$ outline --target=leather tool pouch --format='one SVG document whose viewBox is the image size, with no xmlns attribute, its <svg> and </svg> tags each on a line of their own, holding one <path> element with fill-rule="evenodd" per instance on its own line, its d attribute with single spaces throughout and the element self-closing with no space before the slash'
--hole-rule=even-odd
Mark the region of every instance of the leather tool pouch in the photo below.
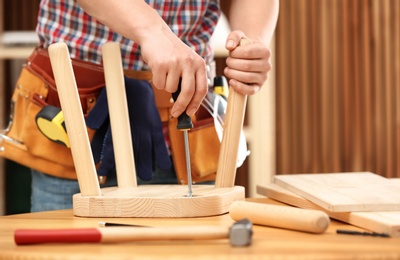
<svg viewBox="0 0 400 260">
<path fill-rule="evenodd" d="M 0 156 L 14 161 L 20 164 L 61 178 L 76 179 L 76 174 L 70 149 L 65 146 L 50 140 L 41 133 L 36 124 L 35 117 L 44 106 L 51 105 L 61 108 L 47 50 L 38 47 L 25 62 L 17 82 L 12 96 L 10 118 L 7 128 L 0 132 Z M 220 144 L 211 115 L 201 109 L 193 119 L 194 127 L 189 133 L 189 138 L 192 173 L 192 181 L 197 182 L 214 180 L 216 171 Z M 99 94 L 104 86 L 104 74 L 102 66 L 72 59 L 72 63 L 83 112 L 85 116 L 93 107 Z M 176 119 L 170 117 L 171 97 L 169 93 L 155 89 L 156 104 L 159 110 L 162 120 L 168 127 L 171 144 L 171 151 L 178 180 L 182 184 L 187 183 L 185 154 L 183 138 L 183 133 L 176 129 Z M 151 72 L 142 72 L 131 71 L 124 73 L 129 77 L 145 80 L 151 80 Z M 93 137 L 94 131 L 88 128 L 89 140 Z"/>
<path fill-rule="evenodd" d="M 38 47 L 34 51 L 24 64 L 13 93 L 11 101 L 11 110 L 9 124 L 6 130 L 1 133 L 0 138 L 0 156 L 7 158 L 27 167 L 35 169 L 61 178 L 76 179 L 76 175 L 70 149 L 65 146 L 52 141 L 43 135 L 38 128 L 35 121 L 35 117 L 43 107 L 49 105 L 60 107 L 58 96 L 47 51 Z M 84 114 L 88 113 L 95 103 L 96 99 L 104 85 L 103 69 L 99 66 L 84 62 L 72 60 L 72 62 L 82 107 Z M 89 130 L 89 137 L 93 136 L 93 132 Z"/>
<path fill-rule="evenodd" d="M 194 127 L 188 132 L 192 180 L 195 183 L 215 180 L 219 157 L 220 143 L 214 124 L 214 119 L 208 111 L 201 106 L 192 119 Z M 173 104 L 172 98 L 170 93 L 153 88 L 155 95 L 156 104 L 158 108 L 163 124 L 168 132 L 171 153 L 177 179 L 180 184 L 187 184 L 187 178 L 186 159 L 183 132 L 177 129 L 177 118 L 170 117 L 170 110 Z"/>
</svg>

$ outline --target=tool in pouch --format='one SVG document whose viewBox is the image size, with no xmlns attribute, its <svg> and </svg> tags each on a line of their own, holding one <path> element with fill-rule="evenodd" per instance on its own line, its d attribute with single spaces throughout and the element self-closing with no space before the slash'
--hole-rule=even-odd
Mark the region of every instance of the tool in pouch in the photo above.
<svg viewBox="0 0 400 260">
<path fill-rule="evenodd" d="M 227 79 L 223 76 L 216 76 L 214 79 L 213 89 L 215 94 L 217 94 L 227 101 L 229 93 L 229 86 L 227 82 Z"/>
<path fill-rule="evenodd" d="M 63 114 L 60 108 L 53 106 L 49 105 L 42 108 L 36 116 L 35 120 L 39 130 L 49 139 L 55 142 L 63 145 L 70 148 L 70 145 L 67 133 Z"/>
<path fill-rule="evenodd" d="M 193 192 L 192 191 L 192 183 L 191 168 L 190 157 L 189 148 L 188 131 L 193 128 L 193 125 L 191 117 L 186 114 L 185 110 L 178 118 L 177 129 L 181 131 L 183 131 L 184 137 L 185 154 L 186 160 L 186 164 L 188 184 L 188 192 L 187 197 L 192 197 Z M 172 97 L 174 101 L 176 101 L 180 93 L 181 89 L 181 82 L 179 82 L 178 88 L 176 92 L 172 93 Z"/>
</svg>

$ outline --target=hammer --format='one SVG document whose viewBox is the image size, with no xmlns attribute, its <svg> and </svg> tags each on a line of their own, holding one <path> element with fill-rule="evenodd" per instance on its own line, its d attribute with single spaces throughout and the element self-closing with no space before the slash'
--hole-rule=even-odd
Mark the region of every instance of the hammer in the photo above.
<svg viewBox="0 0 400 260">
<path fill-rule="evenodd" d="M 113 243 L 135 241 L 172 240 L 199 240 L 220 239 L 229 238 L 231 246 L 247 246 L 251 244 L 252 238 L 252 224 L 247 218 L 236 222 L 229 228 L 218 226 L 179 226 L 157 227 L 120 227 L 98 228 L 59 229 L 19 229 L 14 232 L 14 240 L 17 245 L 23 245 L 45 243 Z"/>
</svg>

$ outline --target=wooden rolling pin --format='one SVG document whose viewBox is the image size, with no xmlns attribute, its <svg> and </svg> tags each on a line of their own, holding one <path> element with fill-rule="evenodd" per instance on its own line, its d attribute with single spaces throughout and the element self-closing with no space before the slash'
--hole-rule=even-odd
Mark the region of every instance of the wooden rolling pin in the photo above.
<svg viewBox="0 0 400 260">
<path fill-rule="evenodd" d="M 237 220 L 245 218 L 249 219 L 254 224 L 300 231 L 315 233 L 324 233 L 330 222 L 329 216 L 325 212 L 317 210 L 302 209 L 289 206 L 281 206 L 251 202 L 241 201 L 236 201 L 231 204 L 229 213 L 233 220 Z"/>
</svg>

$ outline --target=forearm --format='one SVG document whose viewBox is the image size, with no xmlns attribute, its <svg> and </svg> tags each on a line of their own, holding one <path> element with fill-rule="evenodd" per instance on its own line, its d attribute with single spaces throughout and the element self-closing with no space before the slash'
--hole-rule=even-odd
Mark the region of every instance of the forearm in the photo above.
<svg viewBox="0 0 400 260">
<path fill-rule="evenodd" d="M 279 0 L 221 0 L 221 2 L 230 1 L 230 4 L 226 6 L 230 9 L 228 10 L 224 10 L 230 24 L 232 30 L 239 30 L 245 33 L 246 36 L 251 39 L 263 42 L 268 45 L 270 43 L 274 33 L 278 16 L 279 8 Z"/>
<path fill-rule="evenodd" d="M 116 32 L 140 44 L 143 41 L 147 40 L 153 35 L 159 33 L 172 33 L 169 28 L 155 10 L 148 5 L 144 0 L 100 0 L 96 1 L 90 0 L 76 0 L 79 4 L 88 14 L 96 19 Z"/>
<path fill-rule="evenodd" d="M 179 97 L 171 109 L 171 115 L 175 117 L 179 116 L 185 110 L 188 115 L 192 116 L 199 107 L 207 92 L 207 86 L 206 67 L 203 58 L 176 36 L 156 11 L 143 0 L 76 0 L 87 13 L 114 31 L 139 44 L 142 58 L 149 67 L 153 74 L 152 82 L 153 86 L 171 93 L 176 91 L 181 80 L 181 91 Z"/>
<path fill-rule="evenodd" d="M 271 69 L 270 57 L 271 53 L 269 48 L 275 29 L 278 16 L 279 6 L 279 0 L 233 0 L 225 2 L 229 0 L 221 0 L 221 7 L 225 7 L 224 12 L 228 19 L 231 27 L 232 32 L 228 35 L 225 47 L 229 50 L 229 55 L 226 60 L 227 67 L 224 70 L 224 75 L 229 79 L 229 85 L 241 94 L 250 95 L 257 93 L 261 88 L 267 79 L 268 73 Z M 248 38 L 252 43 L 239 47 L 241 38 Z"/>
</svg>

